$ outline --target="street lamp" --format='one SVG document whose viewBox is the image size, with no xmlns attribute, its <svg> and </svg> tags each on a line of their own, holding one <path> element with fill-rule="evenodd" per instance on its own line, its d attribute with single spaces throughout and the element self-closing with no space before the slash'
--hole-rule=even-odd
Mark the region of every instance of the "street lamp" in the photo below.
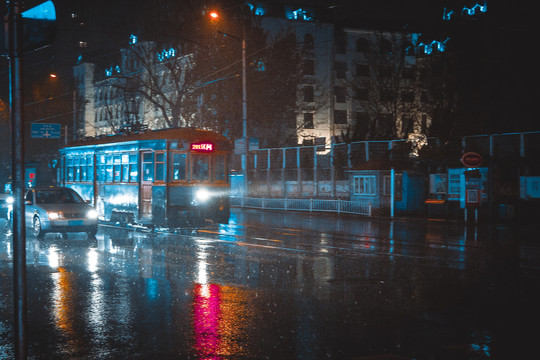
<svg viewBox="0 0 540 360">
<path fill-rule="evenodd" d="M 243 121 L 242 138 L 244 146 L 242 150 L 241 158 L 241 162 L 243 178 L 244 196 L 248 195 L 247 163 L 247 153 L 249 144 L 247 134 L 247 93 L 246 70 L 246 35 L 245 24 L 243 21 L 242 26 L 242 38 L 240 39 L 232 35 L 219 31 L 218 32 L 241 41 L 242 47 L 242 109 Z M 219 14 L 217 11 L 213 11 L 208 14 L 213 22 L 219 19 Z"/>
</svg>

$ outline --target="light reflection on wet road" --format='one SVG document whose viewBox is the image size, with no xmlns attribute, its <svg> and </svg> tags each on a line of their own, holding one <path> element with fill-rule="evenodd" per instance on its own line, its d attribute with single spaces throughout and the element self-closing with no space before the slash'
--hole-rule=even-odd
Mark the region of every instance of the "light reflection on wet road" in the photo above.
<svg viewBox="0 0 540 360">
<path fill-rule="evenodd" d="M 373 220 L 234 210 L 228 225 L 210 227 L 189 235 L 152 234 L 101 227 L 96 239 L 87 239 L 85 235 L 71 234 L 67 240 L 51 235 L 40 241 L 28 236 L 27 245 L 29 354 L 31 359 L 357 359 L 391 357 L 402 359 L 464 359 L 517 358 L 533 348 L 535 336 L 526 327 L 537 323 L 538 290 L 540 281 L 540 245 L 532 232 L 495 226 L 465 227 L 458 223 Z M 0 359 L 12 358 L 12 251 L 9 236 L 1 236 L 0 248 Z"/>
</svg>

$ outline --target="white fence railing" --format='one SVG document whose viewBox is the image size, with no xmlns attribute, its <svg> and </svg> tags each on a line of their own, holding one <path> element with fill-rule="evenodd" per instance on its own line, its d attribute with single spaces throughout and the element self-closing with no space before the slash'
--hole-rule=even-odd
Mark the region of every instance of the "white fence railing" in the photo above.
<svg viewBox="0 0 540 360">
<path fill-rule="evenodd" d="M 271 210 L 286 210 L 317 212 L 326 212 L 355 214 L 371 216 L 371 204 L 367 202 L 350 201 L 342 200 L 310 199 L 297 199 L 293 198 L 287 199 L 265 198 L 243 197 L 231 197 L 230 202 L 233 207 L 266 209 Z"/>
</svg>

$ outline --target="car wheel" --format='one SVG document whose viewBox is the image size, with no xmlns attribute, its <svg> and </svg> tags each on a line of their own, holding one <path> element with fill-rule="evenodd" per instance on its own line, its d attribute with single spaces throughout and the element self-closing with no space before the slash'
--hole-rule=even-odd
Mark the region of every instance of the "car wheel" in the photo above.
<svg viewBox="0 0 540 360">
<path fill-rule="evenodd" d="M 43 238 L 45 234 L 45 233 L 42 229 L 40 218 L 36 216 L 33 221 L 33 230 L 34 236 L 36 236 L 38 238 Z"/>
</svg>

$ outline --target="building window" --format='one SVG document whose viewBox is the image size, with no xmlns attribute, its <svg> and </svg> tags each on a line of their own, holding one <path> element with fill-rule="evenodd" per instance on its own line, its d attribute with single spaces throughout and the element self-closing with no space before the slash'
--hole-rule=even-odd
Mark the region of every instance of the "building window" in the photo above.
<svg viewBox="0 0 540 360">
<path fill-rule="evenodd" d="M 392 44 L 389 40 L 385 39 L 381 39 L 380 44 L 380 54 L 383 55 L 387 55 L 392 54 Z"/>
<path fill-rule="evenodd" d="M 346 89 L 343 87 L 339 86 L 335 86 L 334 88 L 334 92 L 335 98 L 336 103 L 345 103 L 346 101 Z"/>
<path fill-rule="evenodd" d="M 402 78 L 406 80 L 414 80 L 414 69 L 410 67 L 407 67 L 403 69 L 402 74 Z"/>
<path fill-rule="evenodd" d="M 369 41 L 365 38 L 358 38 L 356 42 L 356 51 L 359 52 L 365 53 L 369 52 L 370 45 Z"/>
<path fill-rule="evenodd" d="M 314 127 L 313 117 L 313 113 L 304 113 L 304 128 L 307 129 L 313 129 Z"/>
<path fill-rule="evenodd" d="M 314 60 L 310 59 L 305 59 L 304 62 L 303 71 L 303 75 L 314 75 Z"/>
<path fill-rule="evenodd" d="M 304 48 L 307 49 L 313 49 L 314 47 L 314 39 L 312 35 L 310 34 L 305 34 L 304 37 Z"/>
<path fill-rule="evenodd" d="M 402 131 L 404 135 L 407 134 L 412 133 L 413 131 L 414 119 L 410 117 L 403 117 L 402 120 Z"/>
<path fill-rule="evenodd" d="M 361 101 L 365 101 L 369 100 L 369 89 L 365 88 L 357 88 L 359 89 L 355 89 L 355 99 Z"/>
<path fill-rule="evenodd" d="M 347 43 L 347 39 L 345 34 L 341 34 L 336 37 L 336 53 L 341 54 L 345 54 L 346 52 Z"/>
<path fill-rule="evenodd" d="M 303 101 L 306 102 L 313 102 L 314 100 L 314 91 L 313 86 L 305 86 L 303 89 L 304 95 L 304 97 Z"/>
<path fill-rule="evenodd" d="M 362 175 L 358 176 L 354 176 L 353 180 L 354 194 L 357 195 L 369 195 L 373 196 L 376 195 L 376 177 L 373 175 Z"/>
<path fill-rule="evenodd" d="M 397 201 L 402 201 L 402 175 L 401 173 L 397 173 L 395 174 L 394 175 L 394 200 Z M 390 196 L 391 194 L 391 175 L 385 175 L 383 178 L 383 195 Z"/>
<path fill-rule="evenodd" d="M 393 101 L 394 98 L 393 93 L 391 90 L 387 89 L 384 89 L 380 91 L 380 100 L 383 101 Z"/>
<path fill-rule="evenodd" d="M 334 113 L 334 123 L 337 124 L 347 124 L 347 111 L 345 110 L 335 110 Z"/>
<path fill-rule="evenodd" d="M 414 101 L 414 92 L 412 91 L 405 91 L 401 93 L 401 100 L 404 102 L 408 102 L 410 103 Z"/>
<path fill-rule="evenodd" d="M 369 65 L 367 64 L 356 64 L 356 75 L 359 76 L 365 77 L 369 77 Z"/>
<path fill-rule="evenodd" d="M 335 62 L 335 64 L 336 78 L 340 79 L 344 79 L 346 78 L 347 64 L 344 62 Z"/>
</svg>

